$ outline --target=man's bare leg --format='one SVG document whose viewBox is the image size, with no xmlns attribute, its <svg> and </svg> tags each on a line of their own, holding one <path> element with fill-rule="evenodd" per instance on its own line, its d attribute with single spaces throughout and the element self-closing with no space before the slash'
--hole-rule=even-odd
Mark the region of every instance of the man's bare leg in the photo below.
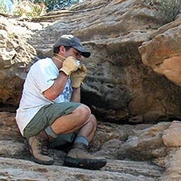
<svg viewBox="0 0 181 181">
<path fill-rule="evenodd" d="M 77 167 L 91 169 L 98 169 L 104 166 L 105 166 L 106 162 L 105 158 L 100 157 L 96 157 L 87 152 L 87 145 L 88 147 L 90 141 L 93 139 L 97 124 L 97 121 L 94 115 L 92 115 L 90 109 L 85 105 L 81 105 L 75 109 L 72 113 L 68 115 L 62 116 L 55 120 L 53 124 L 51 126 L 52 131 L 54 132 L 55 136 L 61 134 L 66 134 L 75 132 L 79 131 L 75 139 L 73 147 L 68 153 L 64 162 L 64 166 Z"/>
<path fill-rule="evenodd" d="M 97 121 L 94 115 L 91 114 L 86 123 L 83 125 L 78 134 L 79 137 L 80 135 L 86 137 L 90 143 L 91 140 L 92 141 L 93 138 L 96 130 L 97 125 Z"/>
<path fill-rule="evenodd" d="M 68 115 L 62 116 L 55 120 L 51 126 L 52 129 L 54 133 L 58 135 L 61 134 L 65 134 L 72 133 L 78 130 L 84 126 L 89 119 L 90 115 L 91 117 L 91 112 L 89 108 L 88 107 L 84 105 L 81 105 L 75 109 L 72 113 Z M 84 133 L 85 135 L 85 132 Z"/>
<path fill-rule="evenodd" d="M 87 147 L 90 141 L 93 139 L 97 125 L 97 121 L 94 115 L 91 114 L 91 113 L 87 107 L 83 106 L 78 106 L 80 107 L 76 108 L 72 114 L 65 116 L 61 119 L 62 117 L 56 120 L 57 122 L 56 121 L 57 125 L 59 121 L 64 121 L 68 120 L 68 123 L 65 124 L 67 125 L 63 127 L 64 129 L 65 130 L 61 129 L 61 131 L 63 134 L 67 133 L 71 133 L 76 131 L 79 130 L 72 149 L 69 151 L 65 159 L 64 164 L 66 166 L 83 168 L 90 169 L 99 169 L 106 165 L 106 159 L 101 157 L 97 157 L 92 155 L 87 151 Z M 57 128 L 56 124 L 55 123 L 52 127 L 53 131 L 56 131 L 55 128 Z M 71 125 L 73 120 L 74 121 L 73 125 Z M 62 127 L 59 124 L 60 128 Z M 58 132 L 56 133 L 61 133 L 57 131 Z M 77 121 L 76 123 L 74 122 Z"/>
</svg>

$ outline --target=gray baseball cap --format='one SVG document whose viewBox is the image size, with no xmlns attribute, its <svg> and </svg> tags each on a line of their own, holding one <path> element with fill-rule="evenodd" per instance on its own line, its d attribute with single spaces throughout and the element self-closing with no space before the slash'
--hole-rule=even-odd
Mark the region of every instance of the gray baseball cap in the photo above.
<svg viewBox="0 0 181 181">
<path fill-rule="evenodd" d="M 91 53 L 86 50 L 83 46 L 80 40 L 76 37 L 72 35 L 62 35 L 55 43 L 53 47 L 54 48 L 61 46 L 69 46 L 74 48 L 81 52 L 82 56 L 86 57 L 90 57 Z"/>
</svg>

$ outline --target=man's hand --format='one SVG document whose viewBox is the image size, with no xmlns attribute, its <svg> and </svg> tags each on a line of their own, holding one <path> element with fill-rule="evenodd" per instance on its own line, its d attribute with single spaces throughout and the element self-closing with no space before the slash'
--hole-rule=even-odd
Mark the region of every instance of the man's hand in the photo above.
<svg viewBox="0 0 181 181">
<path fill-rule="evenodd" d="M 60 70 L 61 71 L 63 71 L 67 76 L 72 75 L 70 74 L 78 69 L 78 64 L 76 63 L 76 59 L 72 56 L 67 57 L 63 62 L 62 67 Z"/>
<path fill-rule="evenodd" d="M 87 71 L 87 70 L 84 64 L 81 64 L 81 67 L 76 71 L 71 74 L 71 84 L 73 88 L 79 88 L 81 85 L 86 75 Z"/>
</svg>

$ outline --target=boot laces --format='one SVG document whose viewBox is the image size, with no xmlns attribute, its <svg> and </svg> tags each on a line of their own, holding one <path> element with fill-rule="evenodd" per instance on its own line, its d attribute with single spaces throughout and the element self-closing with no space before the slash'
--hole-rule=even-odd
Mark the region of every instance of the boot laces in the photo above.
<svg viewBox="0 0 181 181">
<path fill-rule="evenodd" d="M 89 153 L 88 150 L 87 146 L 83 144 L 78 144 L 78 146 L 73 147 L 79 149 L 82 151 L 87 154 L 92 155 L 92 153 Z"/>
<path fill-rule="evenodd" d="M 50 154 L 49 151 L 49 145 L 48 141 L 44 138 L 41 138 L 41 139 L 37 137 L 36 137 L 38 141 L 38 152 L 43 155 L 49 155 Z"/>
</svg>

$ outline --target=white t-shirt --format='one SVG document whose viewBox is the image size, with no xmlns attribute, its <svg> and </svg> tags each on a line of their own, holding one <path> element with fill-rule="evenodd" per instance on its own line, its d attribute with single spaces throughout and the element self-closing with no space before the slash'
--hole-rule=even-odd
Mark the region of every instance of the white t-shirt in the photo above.
<svg viewBox="0 0 181 181">
<path fill-rule="evenodd" d="M 54 63 L 51 58 L 47 58 L 39 60 L 34 64 L 33 64 L 28 73 L 24 84 L 23 93 L 21 98 L 19 107 L 17 110 L 16 117 L 16 121 L 20 131 L 23 136 L 23 131 L 26 126 L 39 110 L 44 106 L 52 103 L 69 102 L 71 97 L 72 91 L 72 89 L 70 83 L 70 79 L 67 80 L 66 84 L 62 93 L 55 100 L 51 101 L 45 97 L 44 98 L 43 92 L 49 88 L 53 85 L 54 81 L 58 76 L 59 75 L 59 71 L 57 67 Z"/>
</svg>

